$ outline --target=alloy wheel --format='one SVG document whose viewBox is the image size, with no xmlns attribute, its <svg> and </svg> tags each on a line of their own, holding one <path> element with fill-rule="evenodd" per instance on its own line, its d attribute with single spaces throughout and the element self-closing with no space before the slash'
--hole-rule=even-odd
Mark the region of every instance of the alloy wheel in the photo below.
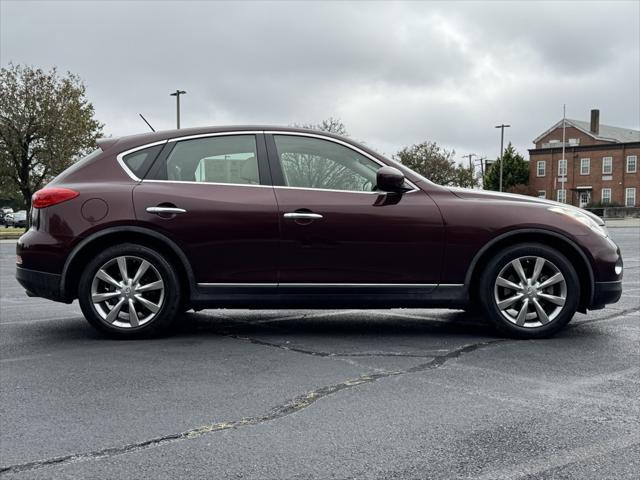
<svg viewBox="0 0 640 480">
<path fill-rule="evenodd" d="M 154 319 L 162 307 L 165 295 L 165 284 L 158 270 L 148 261 L 142 258 L 134 256 L 119 256 L 110 260 L 97 270 L 93 278 L 91 289 L 91 300 L 96 311 L 106 323 L 123 328 L 135 328 L 146 324 Z"/>
<path fill-rule="evenodd" d="M 494 296 L 495 302 L 502 316 L 511 323 L 521 327 L 532 328 L 543 326 L 555 320 L 563 309 L 567 299 L 567 283 L 564 276 L 554 263 L 544 258 L 536 256 L 526 256 L 517 258 L 506 264 L 499 273 L 495 281 L 494 290 Z"/>
</svg>

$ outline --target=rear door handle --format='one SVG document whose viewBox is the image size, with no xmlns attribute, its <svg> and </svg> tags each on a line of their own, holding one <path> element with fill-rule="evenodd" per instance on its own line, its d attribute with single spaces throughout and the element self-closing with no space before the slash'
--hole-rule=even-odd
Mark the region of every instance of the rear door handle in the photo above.
<svg viewBox="0 0 640 480">
<path fill-rule="evenodd" d="M 157 206 L 153 207 L 147 207 L 146 210 L 148 213 L 157 214 L 179 214 L 188 212 L 184 209 L 175 207 L 166 207 Z"/>
<path fill-rule="evenodd" d="M 305 219 L 312 220 L 321 219 L 324 217 L 320 214 L 314 213 L 291 212 L 290 212 L 288 213 L 284 213 L 284 218 L 287 219 Z"/>
</svg>

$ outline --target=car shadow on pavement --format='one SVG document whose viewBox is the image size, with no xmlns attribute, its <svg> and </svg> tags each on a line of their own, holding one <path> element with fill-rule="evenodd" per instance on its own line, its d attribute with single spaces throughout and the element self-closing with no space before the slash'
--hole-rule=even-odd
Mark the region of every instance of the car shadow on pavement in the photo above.
<svg viewBox="0 0 640 480">
<path fill-rule="evenodd" d="M 225 315 L 220 315 L 215 311 L 205 311 L 197 313 L 187 313 L 177 320 L 172 334 L 181 337 L 195 335 L 200 336 L 209 334 L 216 335 L 268 336 L 277 335 L 281 337 L 294 336 L 353 337 L 378 337 L 419 336 L 419 335 L 496 337 L 497 333 L 483 318 L 474 316 L 466 312 L 452 311 L 437 318 L 426 315 L 391 312 L 379 311 L 318 312 L 290 313 L 283 311 L 275 318 L 262 318 L 259 312 L 241 312 L 225 311 Z"/>
</svg>

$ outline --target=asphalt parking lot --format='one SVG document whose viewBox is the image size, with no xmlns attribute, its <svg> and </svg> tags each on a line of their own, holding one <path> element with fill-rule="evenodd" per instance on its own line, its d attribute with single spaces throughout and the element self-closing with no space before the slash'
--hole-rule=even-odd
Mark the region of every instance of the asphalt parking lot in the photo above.
<svg viewBox="0 0 640 480">
<path fill-rule="evenodd" d="M 0 342 L 0 407 L 1 411 L 0 464 L 2 478 L 418 478 L 637 479 L 640 466 L 640 228 L 612 228 L 612 235 L 621 247 L 625 261 L 624 294 L 620 303 L 585 315 L 578 314 L 568 329 L 549 341 L 518 341 L 499 338 L 479 319 L 462 312 L 442 310 L 256 311 L 212 310 L 186 315 L 176 336 L 154 340 L 116 341 L 103 338 L 83 320 L 77 303 L 64 305 L 26 297 L 14 278 L 14 242 L 0 242 Z"/>
</svg>

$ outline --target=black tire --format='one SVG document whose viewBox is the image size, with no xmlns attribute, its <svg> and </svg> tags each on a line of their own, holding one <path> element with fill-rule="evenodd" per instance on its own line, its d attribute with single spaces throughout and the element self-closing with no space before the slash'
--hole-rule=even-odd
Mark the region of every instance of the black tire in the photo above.
<svg viewBox="0 0 640 480">
<path fill-rule="evenodd" d="M 82 273 L 79 281 L 78 298 L 81 309 L 88 322 L 97 329 L 111 336 L 121 338 L 131 338 L 155 336 L 167 331 L 181 312 L 181 294 L 180 283 L 172 265 L 157 252 L 152 249 L 142 245 L 127 243 L 111 247 L 100 253 L 90 261 Z M 160 308 L 150 320 L 138 326 L 119 326 L 109 323 L 101 316 L 92 300 L 92 284 L 95 276 L 99 269 L 109 262 L 123 256 L 144 260 L 148 261 L 164 283 L 163 296 L 160 301 Z M 128 304 L 124 303 L 123 309 L 129 309 Z M 150 314 L 150 310 L 145 312 Z"/>
<path fill-rule="evenodd" d="M 567 325 L 573 317 L 578 307 L 580 294 L 580 283 L 575 269 L 566 257 L 558 251 L 543 244 L 531 243 L 513 245 L 496 254 L 487 264 L 479 279 L 478 290 L 478 298 L 486 316 L 499 331 L 506 336 L 525 339 L 546 338 L 552 336 Z M 545 263 L 545 272 L 554 267 L 562 274 L 566 287 L 564 305 L 556 305 L 538 297 L 539 292 L 550 296 L 549 289 L 561 288 L 561 283 L 544 290 L 533 289 L 537 293 L 532 293 L 539 305 L 546 305 L 546 308 L 555 309 L 554 317 L 548 316 L 550 320 L 546 323 L 540 322 L 536 307 L 531 303 L 530 310 L 523 309 L 535 315 L 534 319 L 522 326 L 514 323 L 515 319 L 509 320 L 510 313 L 501 311 L 496 300 L 496 292 L 509 292 L 509 289 L 495 290 L 503 287 L 496 287 L 496 281 L 501 272 L 509 272 L 510 263 L 523 257 L 530 258 L 519 262 L 525 267 L 525 272 L 532 272 L 535 260 L 530 257 L 538 257 L 550 263 Z M 511 273 L 514 277 L 513 281 L 517 282 L 515 268 Z M 517 306 L 523 304 L 517 303 L 514 308 L 523 310 Z M 541 274 L 540 278 L 543 282 L 546 277 Z M 524 298 L 529 302 L 527 291 Z M 556 298 L 561 295 L 550 293 Z"/>
</svg>

